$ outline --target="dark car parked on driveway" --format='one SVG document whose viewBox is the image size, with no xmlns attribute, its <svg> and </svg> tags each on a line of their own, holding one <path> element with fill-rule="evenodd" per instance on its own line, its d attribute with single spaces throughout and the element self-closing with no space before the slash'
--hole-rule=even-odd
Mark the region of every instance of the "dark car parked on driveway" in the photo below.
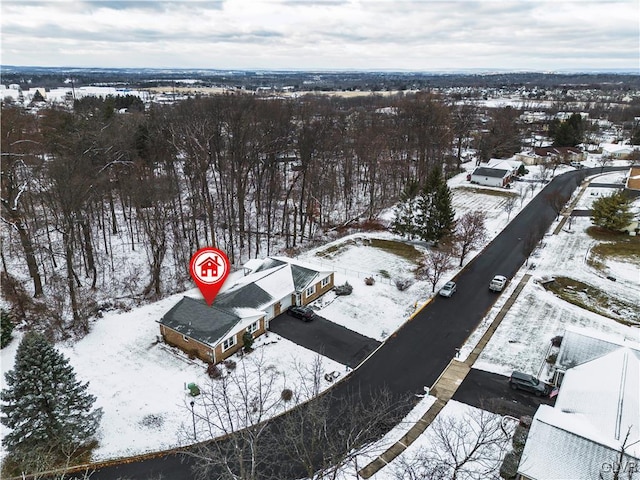
<svg viewBox="0 0 640 480">
<path fill-rule="evenodd" d="M 538 396 L 547 396 L 550 392 L 550 386 L 540 381 L 537 378 L 531 375 L 520 372 L 514 371 L 509 379 L 509 384 L 512 389 L 519 389 L 531 392 Z"/>
<path fill-rule="evenodd" d="M 288 310 L 289 314 L 294 317 L 302 320 L 306 322 L 312 321 L 314 317 L 314 312 L 310 307 L 302 306 L 291 306 Z"/>
</svg>

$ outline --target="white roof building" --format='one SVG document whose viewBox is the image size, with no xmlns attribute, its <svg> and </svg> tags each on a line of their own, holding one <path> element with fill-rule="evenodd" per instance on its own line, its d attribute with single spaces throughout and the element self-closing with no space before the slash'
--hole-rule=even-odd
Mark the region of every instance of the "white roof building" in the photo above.
<svg viewBox="0 0 640 480">
<path fill-rule="evenodd" d="M 640 352 L 623 347 L 567 371 L 555 407 L 544 405 L 540 406 L 533 419 L 518 470 L 520 478 L 531 480 L 582 480 L 591 479 L 612 480 L 619 469 L 619 480 L 640 479 Z"/>
</svg>

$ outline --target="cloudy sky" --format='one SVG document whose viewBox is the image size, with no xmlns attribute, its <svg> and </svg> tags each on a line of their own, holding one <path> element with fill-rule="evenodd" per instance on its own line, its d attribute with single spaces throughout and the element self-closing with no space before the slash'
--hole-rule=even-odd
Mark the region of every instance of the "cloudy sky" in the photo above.
<svg viewBox="0 0 640 480">
<path fill-rule="evenodd" d="M 233 69 L 306 69 L 427 70 L 496 69 L 549 71 L 553 70 L 622 69 L 639 71 L 640 2 L 636 0 L 468 0 L 456 1 L 434 0 L 182 0 L 166 1 L 144 0 L 1 0 L 1 63 L 7 65 L 98 67 L 161 67 Z"/>
</svg>

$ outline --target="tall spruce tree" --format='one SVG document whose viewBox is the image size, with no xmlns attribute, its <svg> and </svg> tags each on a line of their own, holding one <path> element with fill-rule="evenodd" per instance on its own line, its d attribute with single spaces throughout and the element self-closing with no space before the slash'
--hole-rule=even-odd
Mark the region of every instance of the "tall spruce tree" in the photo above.
<svg viewBox="0 0 640 480">
<path fill-rule="evenodd" d="M 452 204 L 451 192 L 442 174 L 441 169 L 435 168 L 430 174 L 425 189 L 425 193 L 429 198 L 428 205 L 425 205 L 427 212 L 423 229 L 423 240 L 430 241 L 437 243 L 443 238 L 451 234 L 454 228 L 455 222 L 454 220 L 455 214 Z"/>
<path fill-rule="evenodd" d="M 41 454 L 48 456 L 54 462 L 66 461 L 71 453 L 90 444 L 97 429 L 102 415 L 102 409 L 91 409 L 96 398 L 87 392 L 88 384 L 79 382 L 68 360 L 60 353 L 40 333 L 26 333 L 17 350 L 14 369 L 5 374 L 7 386 L 0 394 L 1 423 L 11 429 L 2 442 L 13 459 L 29 459 Z"/>
<path fill-rule="evenodd" d="M 415 236 L 420 234 L 416 226 L 416 214 L 418 199 L 419 188 L 417 183 L 411 181 L 405 188 L 401 194 L 399 203 L 395 207 L 394 212 L 395 216 L 391 226 L 391 231 L 402 236 L 405 236 L 411 239 Z"/>
</svg>

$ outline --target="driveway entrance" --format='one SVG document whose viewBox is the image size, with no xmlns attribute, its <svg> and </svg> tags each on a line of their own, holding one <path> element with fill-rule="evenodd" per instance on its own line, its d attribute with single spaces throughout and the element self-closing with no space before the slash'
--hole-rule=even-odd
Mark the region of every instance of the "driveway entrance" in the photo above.
<svg viewBox="0 0 640 480">
<path fill-rule="evenodd" d="M 372 352 L 379 346 L 380 342 L 357 333 L 317 315 L 316 314 L 312 322 L 304 322 L 289 315 L 285 312 L 270 321 L 269 330 L 301 346 L 318 353 L 344 365 L 354 368 L 358 365 Z"/>
</svg>

